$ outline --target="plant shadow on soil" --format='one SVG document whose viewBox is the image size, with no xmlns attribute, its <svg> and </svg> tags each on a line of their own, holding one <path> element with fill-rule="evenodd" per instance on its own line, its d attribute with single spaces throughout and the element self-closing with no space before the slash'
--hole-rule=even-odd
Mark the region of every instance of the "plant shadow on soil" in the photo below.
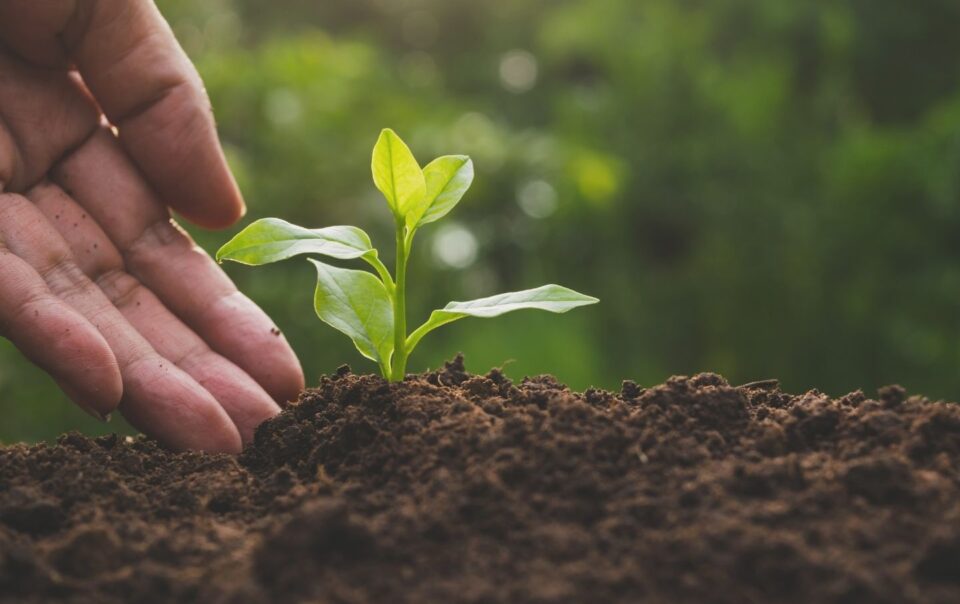
<svg viewBox="0 0 960 604">
<path fill-rule="evenodd" d="M 258 430 L 255 442 L 240 457 L 167 452 L 145 438 L 61 436 L 57 444 L 0 448 L 0 602 L 276 602 L 959 602 L 960 593 L 960 406 L 907 396 L 900 387 L 883 388 L 875 401 L 858 392 L 834 400 L 814 390 L 799 396 L 782 393 L 773 382 L 734 387 L 715 374 L 677 377 L 650 389 L 626 381 L 620 393 L 591 390 L 575 394 L 547 375 L 512 383 L 496 369 L 485 376 L 469 375 L 460 357 L 442 369 L 393 384 L 343 368 Z"/>
</svg>

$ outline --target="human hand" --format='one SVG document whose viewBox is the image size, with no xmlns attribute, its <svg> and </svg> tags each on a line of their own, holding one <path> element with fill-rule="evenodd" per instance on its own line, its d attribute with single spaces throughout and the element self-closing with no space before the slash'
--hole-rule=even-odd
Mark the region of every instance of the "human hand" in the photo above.
<svg viewBox="0 0 960 604">
<path fill-rule="evenodd" d="M 51 375 L 69 397 L 100 418 L 117 408 L 134 426 L 173 448 L 236 452 L 251 439 L 256 424 L 280 411 L 277 403 L 296 397 L 304 383 L 299 361 L 267 316 L 237 289 L 211 258 L 171 221 L 169 207 L 200 226 L 219 229 L 237 221 L 244 212 L 243 202 L 220 149 L 208 100 L 196 72 L 153 3 L 146 0 L 6 0 L 0 3 L 0 292 L 0 333 Z"/>
</svg>

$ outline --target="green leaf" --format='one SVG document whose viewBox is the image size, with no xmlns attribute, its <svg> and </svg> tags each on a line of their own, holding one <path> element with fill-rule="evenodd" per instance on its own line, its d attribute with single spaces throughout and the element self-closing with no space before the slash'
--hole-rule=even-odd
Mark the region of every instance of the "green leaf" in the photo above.
<svg viewBox="0 0 960 604">
<path fill-rule="evenodd" d="M 424 175 L 412 153 L 407 146 L 394 131 L 388 128 L 382 131 L 374 148 L 371 165 L 374 183 L 384 196 L 395 216 L 400 219 L 404 219 L 409 215 L 415 215 L 417 219 L 423 213 L 426 190 Z"/>
<path fill-rule="evenodd" d="M 407 351 L 411 352 L 423 336 L 440 326 L 468 316 L 488 318 L 523 309 L 536 309 L 556 313 L 564 313 L 574 308 L 597 303 L 598 299 L 558 285 L 550 284 L 533 289 L 501 294 L 465 302 L 450 302 L 442 309 L 433 311 L 429 319 L 412 333 L 407 341 Z"/>
<path fill-rule="evenodd" d="M 378 363 L 383 367 L 388 367 L 394 347 L 393 327 L 394 323 L 392 302 L 383 283 L 372 274 L 365 271 L 338 268 L 310 259 L 317 268 L 318 280 L 314 301 L 315 310 L 321 320 L 351 338 L 357 349 L 362 355 Z"/>
<path fill-rule="evenodd" d="M 366 256 L 374 258 L 377 254 L 369 237 L 363 230 L 352 226 L 335 226 L 318 229 L 307 229 L 276 218 L 267 218 L 253 222 L 220 248 L 216 256 L 218 263 L 228 260 L 252 266 L 256 266 L 279 261 L 301 254 L 318 254 L 340 259 L 352 259 Z"/>
<path fill-rule="evenodd" d="M 457 155 L 439 157 L 426 166 L 423 171 L 426 183 L 425 209 L 417 224 L 421 225 L 433 222 L 441 218 L 451 211 L 461 199 L 472 183 L 474 176 L 474 169 L 472 161 L 468 156 Z"/>
</svg>

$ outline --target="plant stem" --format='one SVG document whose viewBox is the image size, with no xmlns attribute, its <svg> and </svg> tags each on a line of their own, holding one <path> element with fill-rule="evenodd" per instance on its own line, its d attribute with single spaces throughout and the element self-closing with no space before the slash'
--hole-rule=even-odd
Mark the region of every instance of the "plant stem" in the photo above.
<svg viewBox="0 0 960 604">
<path fill-rule="evenodd" d="M 363 256 L 363 259 L 374 268 L 380 277 L 388 292 L 392 294 L 394 283 L 389 272 L 382 262 L 375 256 Z"/>
<path fill-rule="evenodd" d="M 407 257 L 409 249 L 406 239 L 406 231 L 404 222 L 401 218 L 397 221 L 396 238 L 396 256 L 395 285 L 393 293 L 394 315 L 394 337 L 395 341 L 391 373 L 389 377 L 390 381 L 401 381 L 405 378 L 407 360 L 406 333 L 405 291 Z"/>
</svg>

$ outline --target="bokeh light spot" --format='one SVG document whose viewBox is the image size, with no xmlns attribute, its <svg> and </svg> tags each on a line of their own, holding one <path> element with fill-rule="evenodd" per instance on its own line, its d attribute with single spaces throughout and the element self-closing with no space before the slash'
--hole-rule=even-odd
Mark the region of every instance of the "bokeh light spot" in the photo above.
<svg viewBox="0 0 960 604">
<path fill-rule="evenodd" d="M 538 72 L 538 66 L 536 58 L 530 52 L 523 50 L 512 50 L 502 55 L 499 68 L 500 79 L 504 88 L 511 92 L 518 93 L 526 92 L 532 89 L 536 83 Z"/>
<path fill-rule="evenodd" d="M 432 250 L 434 260 L 441 265 L 451 268 L 462 269 L 471 266 L 477 259 L 478 245 L 476 237 L 469 229 L 458 223 L 449 223 L 440 227 L 433 237 Z"/>
<path fill-rule="evenodd" d="M 522 211 L 532 218 L 539 219 L 547 218 L 557 210 L 557 192 L 551 184 L 543 180 L 532 180 L 521 184 L 517 191 L 517 202 Z"/>
</svg>

